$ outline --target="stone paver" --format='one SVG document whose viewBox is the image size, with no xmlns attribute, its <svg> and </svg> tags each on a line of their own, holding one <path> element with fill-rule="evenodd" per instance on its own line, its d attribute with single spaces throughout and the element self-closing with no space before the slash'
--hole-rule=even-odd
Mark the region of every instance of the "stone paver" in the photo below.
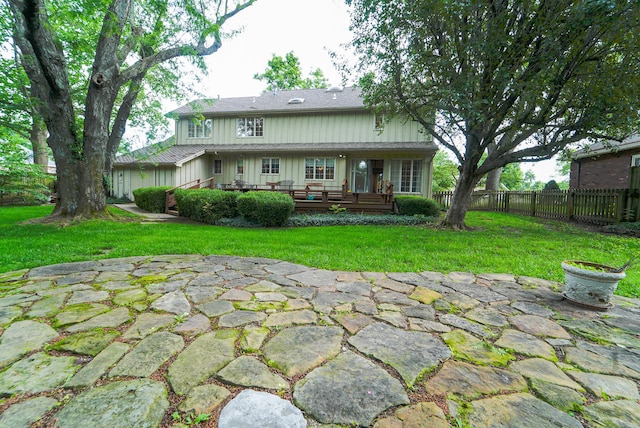
<svg viewBox="0 0 640 428">
<path fill-rule="evenodd" d="M 58 420 L 56 427 L 73 428 L 99 427 L 126 428 L 134 427 L 149 428 L 158 426 L 161 421 L 168 406 L 167 391 L 162 383 L 148 379 L 139 379 L 131 381 L 113 382 L 97 388 L 87 390 L 73 399 L 59 412 L 55 415 Z"/>
<path fill-rule="evenodd" d="M 497 428 L 501 427 L 508 428 L 528 428 L 532 427 L 547 428 L 555 427 L 572 428 L 582 428 L 582 424 L 576 419 L 568 414 L 557 409 L 545 402 L 527 393 L 516 393 L 518 394 L 505 395 L 479 400 L 472 402 L 472 410 L 469 416 L 469 421 L 474 428 Z"/>
<path fill-rule="evenodd" d="M 45 344 L 58 336 L 57 332 L 47 324 L 27 320 L 17 322 L 9 326 L 0 337 L 0 368 L 14 361 L 29 351 L 41 349 Z"/>
<path fill-rule="evenodd" d="M 165 362 L 184 347 L 184 341 L 181 336 L 166 332 L 159 332 L 151 335 L 144 339 L 113 368 L 109 373 L 110 377 L 124 376 L 143 377 L 148 377 L 153 373 Z"/>
<path fill-rule="evenodd" d="M 527 387 L 527 383 L 521 375 L 502 369 L 491 367 L 482 367 L 463 362 L 447 361 L 436 375 L 427 381 L 425 385 L 427 392 L 436 395 L 445 395 L 452 394 L 469 399 L 476 398 L 482 395 L 488 395 L 497 394 L 503 392 L 526 391 Z"/>
<path fill-rule="evenodd" d="M 54 408 L 57 404 L 57 400 L 47 397 L 36 397 L 38 398 L 29 399 L 11 406 L 0 415 L 0 427 L 23 428 L 27 428 L 31 427 L 33 423 L 39 420 L 45 413 Z"/>
<path fill-rule="evenodd" d="M 74 374 L 80 368 L 74 364 L 75 357 L 53 357 L 41 352 L 30 356 L 15 363 L 6 370 L 0 374 L 0 396 L 8 396 L 18 393 L 37 393 L 47 391 L 63 384 L 66 379 Z"/>
<path fill-rule="evenodd" d="M 640 426 L 640 340 L 640 300 L 614 298 L 615 307 L 604 313 L 574 306 L 561 297 L 562 287 L 549 281 L 505 274 L 378 272 L 334 272 L 271 259 L 224 256 L 168 255 L 135 257 L 62 264 L 0 274 L 0 399 L 0 426 L 121 427 L 169 427 L 199 414 L 209 414 L 209 425 L 225 428 L 253 426 L 293 427 L 362 426 L 389 428 L 428 426 L 519 427 Z"/>
<path fill-rule="evenodd" d="M 237 331 L 233 330 L 226 330 L 204 334 L 199 337 L 182 352 L 171 365 L 168 370 L 167 379 L 172 388 L 178 395 L 182 395 L 189 391 L 190 388 L 197 385 L 216 373 L 220 369 L 233 360 L 234 352 L 234 346 L 237 335 Z"/>
<path fill-rule="evenodd" d="M 371 424 L 374 418 L 386 409 L 397 405 L 410 403 L 408 397 L 401 383 L 384 370 L 368 360 L 354 353 L 346 351 L 342 353 L 337 357 L 323 366 L 314 370 L 303 379 L 296 384 L 294 391 L 294 401 L 303 410 L 320 422 L 330 424 L 354 424 L 366 426 Z M 354 402 L 359 404 L 354 406 Z"/>
<path fill-rule="evenodd" d="M 264 350 L 265 357 L 271 364 L 288 376 L 294 376 L 309 370 L 336 356 L 340 351 L 343 338 L 343 330 L 337 327 L 309 326 L 289 328 L 279 333 L 266 343 Z"/>
<path fill-rule="evenodd" d="M 246 390 L 237 395 L 221 412 L 218 428 L 227 428 L 265 427 L 276 428 L 306 428 L 307 424 L 301 411 L 295 407 L 288 401 L 282 399 L 275 395 L 264 392 L 250 390 Z"/>
<path fill-rule="evenodd" d="M 290 387 L 287 381 L 281 377 L 271 372 L 265 364 L 250 356 L 241 356 L 231 362 L 217 373 L 217 377 L 224 382 L 229 384 L 247 387 L 254 387 L 277 390 L 288 390 Z"/>
<path fill-rule="evenodd" d="M 432 370 L 442 362 L 446 360 L 451 356 L 451 352 L 446 345 L 428 333 L 416 332 L 411 332 L 389 326 L 383 323 L 376 323 L 366 327 L 348 341 L 361 352 L 395 368 L 409 387 L 413 386 L 419 376 Z"/>
</svg>

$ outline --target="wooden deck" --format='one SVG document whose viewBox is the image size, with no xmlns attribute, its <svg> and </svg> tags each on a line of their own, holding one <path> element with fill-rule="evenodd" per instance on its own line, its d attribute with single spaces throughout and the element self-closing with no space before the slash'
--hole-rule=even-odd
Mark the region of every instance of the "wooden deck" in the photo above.
<svg viewBox="0 0 640 428">
<path fill-rule="evenodd" d="M 389 213 L 393 212 L 393 194 L 351 192 L 339 190 L 312 190 L 307 188 L 298 190 L 289 190 L 288 192 L 294 200 L 295 204 L 295 212 L 300 213 L 324 213 L 329 212 L 332 207 L 338 206 L 341 208 L 345 208 L 352 213 Z"/>
<path fill-rule="evenodd" d="M 227 191 L 245 192 L 250 191 L 274 191 L 288 194 L 295 200 L 295 213 L 326 213 L 331 212 L 332 207 L 346 208 L 348 213 L 394 213 L 393 193 L 375 193 L 353 192 L 346 190 L 346 186 L 338 187 L 325 186 L 321 183 L 307 183 L 301 186 L 295 186 L 290 184 L 282 185 L 278 183 L 268 183 L 262 186 L 242 182 L 238 184 L 214 184 L 212 179 L 189 183 L 177 188 L 200 188 L 204 187 L 221 189 Z M 167 197 L 166 212 L 172 214 L 179 215 L 175 206 L 174 188 L 167 191 Z"/>
</svg>

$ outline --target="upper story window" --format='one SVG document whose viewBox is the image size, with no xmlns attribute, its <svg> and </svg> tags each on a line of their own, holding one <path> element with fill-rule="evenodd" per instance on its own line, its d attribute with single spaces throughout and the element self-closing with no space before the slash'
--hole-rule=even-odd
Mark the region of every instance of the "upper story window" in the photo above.
<svg viewBox="0 0 640 428">
<path fill-rule="evenodd" d="M 335 158 L 307 158 L 305 161 L 305 179 L 322 180 L 333 180 L 335 176 Z"/>
<path fill-rule="evenodd" d="M 422 184 L 422 160 L 392 160 L 391 165 L 390 180 L 394 185 L 394 191 L 412 193 L 420 193 Z"/>
<path fill-rule="evenodd" d="M 635 154 L 637 155 L 632 155 L 631 162 L 631 166 L 634 167 L 640 166 L 640 154 Z"/>
<path fill-rule="evenodd" d="M 382 131 L 384 127 L 384 115 L 381 113 L 375 113 L 374 116 L 374 130 L 378 131 Z"/>
<path fill-rule="evenodd" d="M 262 174 L 278 174 L 280 173 L 279 169 L 280 165 L 280 159 L 278 158 L 262 158 Z"/>
<path fill-rule="evenodd" d="M 263 137 L 264 118 L 258 117 L 248 117 L 246 118 L 237 118 L 237 138 L 242 138 Z"/>
<path fill-rule="evenodd" d="M 188 122 L 188 138 L 207 138 L 211 137 L 212 133 L 212 119 L 207 119 L 203 120 L 193 119 Z"/>
</svg>

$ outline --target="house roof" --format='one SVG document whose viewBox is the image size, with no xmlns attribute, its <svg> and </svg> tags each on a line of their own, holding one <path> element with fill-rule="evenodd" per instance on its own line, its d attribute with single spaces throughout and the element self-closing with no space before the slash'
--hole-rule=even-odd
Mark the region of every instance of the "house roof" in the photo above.
<svg viewBox="0 0 640 428">
<path fill-rule="evenodd" d="M 230 98 L 208 99 L 197 100 L 182 106 L 170 112 L 167 116 L 186 116 L 196 114 L 201 114 L 211 116 L 220 115 L 268 113 L 278 113 L 359 110 L 365 109 L 359 88 L 349 87 L 332 87 L 327 89 L 309 89 L 266 92 L 259 96 Z"/>
<path fill-rule="evenodd" d="M 640 148 L 640 134 L 636 134 L 629 137 L 620 142 L 609 140 L 596 143 L 586 148 L 578 150 L 572 155 L 572 159 L 578 159 L 599 156 L 603 154 L 616 153 L 628 150 L 636 149 Z"/>
<path fill-rule="evenodd" d="M 374 152 L 393 148 L 394 152 L 419 152 L 427 154 L 436 151 L 436 147 L 433 143 L 417 142 L 377 143 L 371 142 L 367 143 L 324 143 L 311 146 L 305 143 L 295 144 L 243 144 L 177 145 L 166 148 L 159 148 L 151 146 L 140 149 L 130 154 L 117 157 L 113 166 L 140 165 L 168 165 L 181 167 L 185 162 L 207 153 L 214 154 L 237 153 L 235 154 L 262 152 L 270 153 L 303 152 L 310 154 L 323 153 L 330 153 L 336 156 L 347 151 Z"/>
<path fill-rule="evenodd" d="M 161 165 L 182 166 L 182 164 L 205 153 L 205 145 L 175 145 L 175 138 L 172 136 L 166 140 L 134 151 L 128 154 L 117 156 L 113 165 L 147 165 L 151 164 L 156 165 Z"/>
</svg>

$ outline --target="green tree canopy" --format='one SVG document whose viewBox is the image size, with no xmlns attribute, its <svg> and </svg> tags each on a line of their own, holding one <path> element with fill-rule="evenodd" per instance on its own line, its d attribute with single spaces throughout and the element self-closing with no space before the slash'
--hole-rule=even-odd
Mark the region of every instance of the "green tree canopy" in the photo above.
<svg viewBox="0 0 640 428">
<path fill-rule="evenodd" d="M 318 68 L 310 73 L 307 78 L 303 78 L 299 59 L 293 52 L 289 52 L 283 57 L 274 54 L 268 62 L 268 66 L 263 73 L 255 73 L 254 79 L 267 82 L 267 86 L 266 91 L 272 91 L 276 89 L 285 90 L 301 89 L 324 88 L 327 86 L 328 82 L 321 69 Z"/>
<path fill-rule="evenodd" d="M 523 190 L 523 186 L 524 174 L 519 163 L 514 163 L 506 165 L 503 169 L 500 179 L 500 183 L 508 190 Z"/>
<path fill-rule="evenodd" d="M 530 169 L 524 173 L 523 182 L 523 190 L 542 190 L 544 187 L 544 182 L 537 180 L 535 174 Z"/>
<path fill-rule="evenodd" d="M 638 129 L 640 106 L 640 4 L 637 0 L 569 1 L 505 0 L 452 2 L 448 0 L 383 1 L 379 0 L 350 0 L 355 60 L 348 73 L 359 77 L 366 103 L 389 113 L 402 113 L 421 123 L 434 140 L 454 154 L 461 167 L 453 199 L 444 221 L 451 228 L 465 228 L 464 219 L 476 184 L 491 171 L 514 162 L 549 159 L 568 145 L 589 138 L 622 138 Z"/>
<path fill-rule="evenodd" d="M 449 191 L 454 189 L 458 175 L 458 169 L 457 164 L 450 159 L 441 149 L 434 155 L 433 164 L 432 189 L 434 192 Z"/>
</svg>

